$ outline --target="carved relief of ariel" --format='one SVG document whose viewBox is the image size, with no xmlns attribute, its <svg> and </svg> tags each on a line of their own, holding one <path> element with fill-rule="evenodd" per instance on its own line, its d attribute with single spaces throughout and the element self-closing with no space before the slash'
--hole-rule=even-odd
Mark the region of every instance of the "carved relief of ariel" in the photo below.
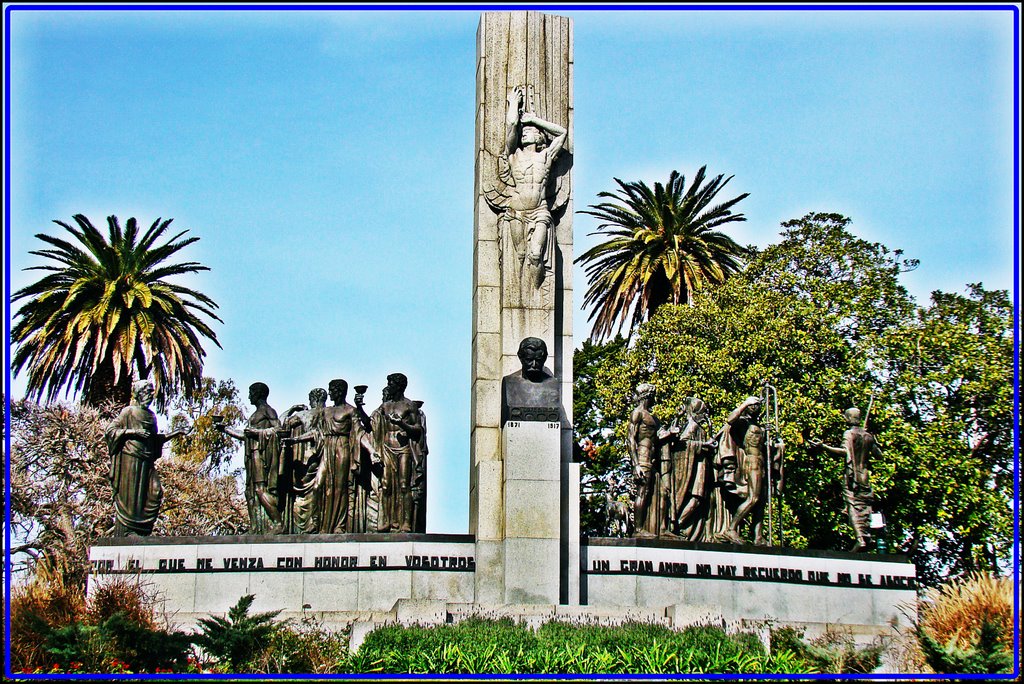
<svg viewBox="0 0 1024 684">
<path fill-rule="evenodd" d="M 571 155 L 566 152 L 567 130 L 561 125 L 541 119 L 534 111 L 533 99 L 526 86 L 516 86 L 508 93 L 507 103 L 505 149 L 497 159 L 495 176 L 491 182 L 485 182 L 484 195 L 491 208 L 499 214 L 499 234 L 501 238 L 503 285 L 505 304 L 509 306 L 542 306 L 541 291 L 553 277 L 555 240 L 554 228 L 569 199 L 568 170 L 571 164 Z"/>
</svg>

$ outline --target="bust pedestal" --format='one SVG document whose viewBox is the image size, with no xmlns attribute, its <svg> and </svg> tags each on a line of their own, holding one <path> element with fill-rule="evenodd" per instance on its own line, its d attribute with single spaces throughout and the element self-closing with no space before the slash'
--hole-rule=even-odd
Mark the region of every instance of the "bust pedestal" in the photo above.
<svg viewBox="0 0 1024 684">
<path fill-rule="evenodd" d="M 504 528 L 505 602 L 513 604 L 559 604 L 563 572 L 561 557 L 561 521 L 562 465 L 560 455 L 560 422 L 507 421 L 503 429 L 504 474 L 503 493 L 505 503 Z"/>
</svg>

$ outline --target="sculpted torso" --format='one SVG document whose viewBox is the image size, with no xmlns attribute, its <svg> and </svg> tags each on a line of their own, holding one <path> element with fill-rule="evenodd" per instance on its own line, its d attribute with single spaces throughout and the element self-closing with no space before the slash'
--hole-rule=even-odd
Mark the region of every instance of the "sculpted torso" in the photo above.
<svg viewBox="0 0 1024 684">
<path fill-rule="evenodd" d="M 540 207 L 542 203 L 546 201 L 546 190 L 551 169 L 549 150 L 534 151 L 527 148 L 520 148 L 510 155 L 509 159 L 510 171 L 515 183 L 514 190 L 509 201 L 510 208 L 517 211 L 530 210 Z"/>
<path fill-rule="evenodd" d="M 325 426 L 327 434 L 338 436 L 346 436 L 352 433 L 353 422 L 356 418 L 356 408 L 350 405 L 345 404 L 328 407 L 324 409 Z"/>
<path fill-rule="evenodd" d="M 650 463 L 655 438 L 658 431 L 658 421 L 649 411 L 639 408 L 633 411 L 631 418 L 631 424 L 633 428 L 633 436 L 636 452 L 636 457 L 638 464 L 645 464 Z"/>
<path fill-rule="evenodd" d="M 389 401 L 382 405 L 382 411 L 387 415 L 397 414 L 404 423 L 419 426 L 419 411 L 413 402 L 407 399 L 396 401 Z M 385 436 L 385 445 L 397 448 L 406 448 L 412 440 L 406 432 L 393 424 Z"/>
<path fill-rule="evenodd" d="M 868 487 L 870 480 L 870 472 L 868 468 L 868 460 L 875 446 L 875 440 L 873 435 L 862 427 L 858 426 L 847 430 L 843 437 L 847 445 L 847 477 L 853 482 L 864 487 Z"/>
</svg>

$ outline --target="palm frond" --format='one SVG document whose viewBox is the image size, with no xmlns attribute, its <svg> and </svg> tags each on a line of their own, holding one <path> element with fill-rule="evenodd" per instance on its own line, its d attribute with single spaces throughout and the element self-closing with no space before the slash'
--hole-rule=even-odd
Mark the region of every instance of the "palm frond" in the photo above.
<svg viewBox="0 0 1024 684">
<path fill-rule="evenodd" d="M 612 200 L 598 203 L 578 212 L 599 219 L 598 229 L 590 235 L 605 235 L 608 239 L 584 252 L 574 261 L 584 265 L 589 285 L 584 297 L 584 306 L 593 308 L 587 320 L 594 321 L 591 336 L 595 340 L 610 337 L 628 323 L 631 331 L 665 303 L 685 303 L 691 301 L 695 292 L 704 287 L 720 284 L 741 269 L 747 250 L 715 228 L 731 222 L 745 221 L 743 214 L 733 212 L 733 207 L 750 193 L 745 193 L 715 205 L 710 204 L 732 178 L 719 175 L 708 180 L 706 166 L 701 166 L 687 187 L 686 177 L 673 169 L 666 184 L 656 182 L 652 188 L 642 181 L 627 182 L 615 177 L 616 190 L 599 192 L 598 198 Z"/>
</svg>

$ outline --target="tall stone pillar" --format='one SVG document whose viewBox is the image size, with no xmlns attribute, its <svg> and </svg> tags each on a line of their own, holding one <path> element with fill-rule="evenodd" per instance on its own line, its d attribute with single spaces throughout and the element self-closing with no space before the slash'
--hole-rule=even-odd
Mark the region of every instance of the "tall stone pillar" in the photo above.
<svg viewBox="0 0 1024 684">
<path fill-rule="evenodd" d="M 573 128 L 572 83 L 572 23 L 568 18 L 527 11 L 483 13 L 477 35 L 477 101 L 475 185 L 471 463 L 470 468 L 470 530 L 477 538 L 477 602 L 483 603 L 577 602 L 573 579 L 578 578 L 578 497 L 566 502 L 574 472 L 578 491 L 578 466 L 572 463 L 572 203 L 571 180 Z M 521 341 L 528 336 L 545 340 L 549 354 L 546 371 L 560 381 L 561 419 L 515 438 L 501 425 L 502 378 L 521 369 L 517 353 Z M 532 595 L 515 588 L 523 578 L 512 578 L 526 566 L 534 573 L 558 573 L 554 601 L 549 587 Z M 508 459 L 519 449 L 540 447 L 547 453 L 524 455 L 525 460 L 510 466 Z M 539 559 L 522 555 L 541 548 L 556 550 Z M 529 463 L 538 456 L 554 470 L 533 469 Z M 555 487 L 558 506 L 549 499 L 551 485 Z M 546 567 L 552 553 L 558 567 Z M 541 584 L 551 587 L 547 574 Z"/>
</svg>

